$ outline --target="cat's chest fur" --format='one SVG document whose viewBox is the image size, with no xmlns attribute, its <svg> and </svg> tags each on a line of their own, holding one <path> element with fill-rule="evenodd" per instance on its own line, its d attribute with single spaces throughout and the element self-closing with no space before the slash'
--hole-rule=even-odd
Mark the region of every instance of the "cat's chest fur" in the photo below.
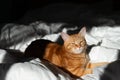
<svg viewBox="0 0 120 80">
<path fill-rule="evenodd" d="M 82 53 L 78 55 L 72 54 L 68 53 L 70 54 L 67 53 L 67 55 L 63 56 L 63 61 L 62 59 L 63 66 L 67 68 L 72 68 L 70 67 L 74 68 L 72 67 L 76 68 L 75 67 L 85 68 L 86 61 L 87 63 L 89 60 L 88 55 L 87 57 L 86 53 Z"/>
</svg>

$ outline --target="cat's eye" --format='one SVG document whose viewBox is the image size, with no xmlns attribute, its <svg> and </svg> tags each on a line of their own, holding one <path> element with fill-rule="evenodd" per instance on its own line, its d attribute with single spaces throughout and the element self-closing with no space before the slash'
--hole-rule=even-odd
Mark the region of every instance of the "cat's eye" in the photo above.
<svg viewBox="0 0 120 80">
<path fill-rule="evenodd" d="M 76 43 L 72 42 L 70 44 L 72 45 Z"/>
<path fill-rule="evenodd" d="M 83 46 L 85 45 L 85 41 L 81 41 L 80 43 L 82 47 Z"/>
</svg>

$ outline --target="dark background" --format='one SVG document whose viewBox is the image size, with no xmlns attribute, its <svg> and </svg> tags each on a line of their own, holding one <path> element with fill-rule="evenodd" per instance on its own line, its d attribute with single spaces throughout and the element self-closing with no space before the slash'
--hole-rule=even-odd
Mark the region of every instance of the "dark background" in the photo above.
<svg viewBox="0 0 120 80">
<path fill-rule="evenodd" d="M 105 10 L 107 13 L 107 10 L 113 12 L 118 12 L 120 9 L 119 5 L 120 1 L 118 0 L 67 0 L 69 1 L 61 0 L 54 0 L 56 1 L 52 0 L 0 0 L 0 24 L 4 23 L 15 22 L 16 22 L 22 19 L 26 14 L 28 12 L 35 9 L 39 9 L 39 10 L 46 6 L 51 5 L 49 4 L 62 3 L 68 3 L 80 5 L 85 4 L 93 5 L 94 4 L 103 2 L 106 4 L 102 4 L 100 5 L 101 7 L 100 9 L 103 10 L 104 10 L 103 13 L 104 13 Z M 97 9 L 96 7 L 96 10 L 100 10 L 99 9 L 99 8 Z"/>
</svg>

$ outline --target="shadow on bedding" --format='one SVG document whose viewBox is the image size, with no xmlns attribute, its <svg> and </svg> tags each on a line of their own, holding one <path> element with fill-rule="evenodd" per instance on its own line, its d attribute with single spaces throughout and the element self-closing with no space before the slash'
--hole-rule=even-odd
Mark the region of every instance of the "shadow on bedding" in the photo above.
<svg viewBox="0 0 120 80">
<path fill-rule="evenodd" d="M 100 80 L 120 80 L 120 60 L 117 60 L 117 61 L 110 63 L 107 67 L 102 75 Z"/>
<path fill-rule="evenodd" d="M 7 73 L 13 64 L 11 63 L 6 63 L 8 64 L 4 63 L 2 64 L 0 64 L 0 80 L 7 80 L 5 79 L 7 74 Z"/>
</svg>

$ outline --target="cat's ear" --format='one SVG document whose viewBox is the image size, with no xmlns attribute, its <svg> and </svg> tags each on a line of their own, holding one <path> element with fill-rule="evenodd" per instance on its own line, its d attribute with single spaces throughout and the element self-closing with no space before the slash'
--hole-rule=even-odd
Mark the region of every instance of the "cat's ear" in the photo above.
<svg viewBox="0 0 120 80">
<path fill-rule="evenodd" d="M 61 36 L 64 41 L 66 41 L 69 37 L 69 35 L 67 33 L 61 32 Z"/>
<path fill-rule="evenodd" d="M 80 30 L 79 34 L 84 37 L 86 33 L 86 27 L 84 27 Z"/>
</svg>

